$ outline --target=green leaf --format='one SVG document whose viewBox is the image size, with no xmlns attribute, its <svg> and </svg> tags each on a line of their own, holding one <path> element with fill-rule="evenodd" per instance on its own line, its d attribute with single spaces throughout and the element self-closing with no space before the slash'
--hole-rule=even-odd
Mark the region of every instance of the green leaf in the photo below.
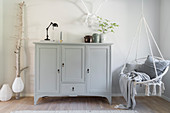
<svg viewBox="0 0 170 113">
<path fill-rule="evenodd" d="M 114 30 L 114 27 L 112 26 L 108 27 L 111 29 L 112 27 Z"/>
<path fill-rule="evenodd" d="M 100 29 L 97 30 L 100 32 L 102 32 L 102 30 Z"/>
<path fill-rule="evenodd" d="M 99 28 L 98 31 L 104 33 L 109 32 L 107 31 L 114 33 L 114 29 L 117 27 L 119 27 L 119 25 L 114 22 L 110 22 L 110 20 L 101 18 L 102 17 L 97 16 L 99 24 Z"/>
<path fill-rule="evenodd" d="M 104 19 L 108 22 L 110 21 L 108 19 Z"/>
<path fill-rule="evenodd" d="M 108 25 L 108 23 L 106 22 L 102 22 L 106 25 Z"/>
<path fill-rule="evenodd" d="M 104 24 L 99 24 L 99 27 L 104 27 Z"/>
<path fill-rule="evenodd" d="M 115 24 L 117 23 L 112 23 L 113 26 L 117 25 Z"/>
</svg>

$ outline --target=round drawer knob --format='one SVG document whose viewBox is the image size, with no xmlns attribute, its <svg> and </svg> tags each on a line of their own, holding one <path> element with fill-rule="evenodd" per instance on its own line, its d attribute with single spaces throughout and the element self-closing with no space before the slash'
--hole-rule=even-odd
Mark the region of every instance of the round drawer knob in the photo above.
<svg viewBox="0 0 170 113">
<path fill-rule="evenodd" d="M 72 91 L 74 91 L 74 87 L 72 87 Z"/>
</svg>

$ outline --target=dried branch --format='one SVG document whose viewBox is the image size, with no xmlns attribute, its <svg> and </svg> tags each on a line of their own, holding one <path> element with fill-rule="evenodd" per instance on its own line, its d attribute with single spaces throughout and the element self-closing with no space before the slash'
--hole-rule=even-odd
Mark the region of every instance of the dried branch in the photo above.
<svg viewBox="0 0 170 113">
<path fill-rule="evenodd" d="M 23 68 L 20 70 L 20 73 L 29 67 L 30 66 L 27 66 Z"/>
<path fill-rule="evenodd" d="M 23 26 L 24 28 L 24 23 L 22 22 L 24 22 L 23 18 L 24 14 L 24 8 L 25 2 L 23 2 L 18 4 L 19 8 L 18 15 L 17 13 L 18 21 L 18 25 L 14 26 L 17 28 L 17 32 L 18 31 L 16 36 L 14 37 L 17 39 L 16 44 L 16 50 L 14 52 L 16 55 L 16 76 L 19 77 L 20 77 L 20 73 L 24 70 L 28 68 L 28 66 L 21 69 L 20 66 L 21 68 L 20 64 L 21 66 L 21 60 L 20 62 L 21 58 L 20 59 L 21 55 L 21 50 L 22 44 L 22 40 L 26 39 L 22 37 L 24 37 L 23 33 L 24 35 L 24 30 Z"/>
</svg>

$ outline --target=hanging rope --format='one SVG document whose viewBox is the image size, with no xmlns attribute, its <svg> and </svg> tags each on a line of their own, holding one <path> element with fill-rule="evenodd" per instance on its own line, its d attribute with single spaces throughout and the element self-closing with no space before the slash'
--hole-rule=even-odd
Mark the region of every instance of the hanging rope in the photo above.
<svg viewBox="0 0 170 113">
<path fill-rule="evenodd" d="M 138 40 L 137 44 L 136 53 L 135 61 L 137 61 L 139 48 L 140 47 L 140 43 L 139 43 L 141 38 L 140 33 L 141 35 L 142 25 L 143 21 L 141 21 L 141 24 L 138 35 Z M 143 0 L 142 1 L 142 8 L 141 6 L 142 11 L 141 20 L 142 18 L 143 16 L 144 18 L 144 12 L 143 14 L 144 10 Z"/>
<path fill-rule="evenodd" d="M 160 55 L 163 60 L 164 60 L 164 58 L 158 46 L 152 33 L 149 26 L 146 21 L 147 20 L 144 20 L 147 28 L 149 32 L 150 33 L 153 40 L 157 48 Z"/>
<path fill-rule="evenodd" d="M 154 68 L 156 76 L 157 78 L 158 76 L 155 63 L 155 59 L 154 58 L 152 49 L 150 41 L 149 36 L 148 30 L 145 22 L 146 22 L 145 18 L 143 16 L 143 19 L 145 27 L 146 32 L 149 45 L 149 47 L 153 61 Z"/>
<path fill-rule="evenodd" d="M 127 56 L 125 60 L 124 65 L 121 71 L 121 74 L 123 74 L 123 70 L 125 69 L 126 65 L 127 62 L 133 47 L 134 43 L 137 38 L 136 37 L 139 30 L 142 24 L 142 18 L 141 18 L 139 23 L 138 24 L 137 29 L 135 33 L 134 37 L 129 50 Z"/>
<path fill-rule="evenodd" d="M 139 44 L 141 37 L 140 37 L 142 26 L 142 20 L 141 18 L 141 23 L 139 24 L 141 24 L 139 29 L 138 38 L 139 36 L 137 44 L 136 54 L 135 61 L 137 61 L 138 55 L 138 51 L 140 46 L 140 42 Z"/>
<path fill-rule="evenodd" d="M 134 44 L 134 43 L 137 38 L 136 38 L 139 30 L 142 24 L 142 18 L 141 18 L 139 23 L 138 24 L 137 29 L 135 33 L 135 35 L 133 39 L 132 43 L 128 52 L 128 54 L 126 58 L 125 63 L 127 63 L 129 57 L 132 50 L 132 48 Z"/>
<path fill-rule="evenodd" d="M 126 64 L 132 50 L 132 48 L 136 38 L 137 38 L 137 34 L 139 38 L 140 36 L 142 25 L 142 21 L 143 23 L 142 19 L 144 16 L 144 12 L 143 14 L 144 10 L 143 0 L 142 1 L 142 5 L 141 8 L 142 6 L 141 11 L 142 9 L 141 14 L 142 12 L 141 18 L 136 31 L 135 34 L 135 36 L 132 42 L 131 46 L 129 50 L 128 55 L 126 58 L 125 63 Z M 138 56 L 138 52 L 140 37 L 138 40 L 136 52 L 135 61 L 137 61 Z M 139 33 L 138 34 L 138 32 L 139 32 Z"/>
</svg>

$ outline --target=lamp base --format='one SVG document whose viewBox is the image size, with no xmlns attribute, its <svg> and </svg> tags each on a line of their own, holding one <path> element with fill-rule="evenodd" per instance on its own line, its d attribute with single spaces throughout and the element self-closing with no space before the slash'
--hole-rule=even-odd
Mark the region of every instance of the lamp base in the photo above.
<svg viewBox="0 0 170 113">
<path fill-rule="evenodd" d="M 47 38 L 43 40 L 49 41 L 51 40 Z"/>
</svg>

